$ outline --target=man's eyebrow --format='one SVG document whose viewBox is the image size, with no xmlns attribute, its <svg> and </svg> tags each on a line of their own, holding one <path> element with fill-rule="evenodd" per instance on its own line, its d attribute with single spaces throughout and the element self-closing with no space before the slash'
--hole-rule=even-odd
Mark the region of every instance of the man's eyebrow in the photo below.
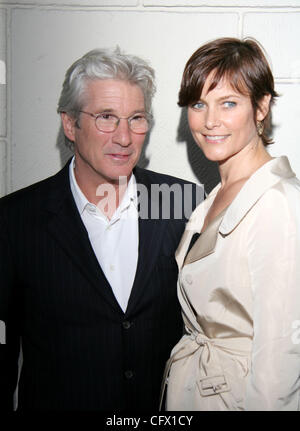
<svg viewBox="0 0 300 431">
<path fill-rule="evenodd" d="M 116 110 L 111 108 L 100 108 L 95 111 L 95 112 L 100 113 L 111 113 L 117 115 L 118 115 Z M 141 109 L 137 109 L 131 112 L 130 116 L 134 115 L 138 113 L 140 113 L 145 114 L 146 112 L 145 108 Z"/>
<path fill-rule="evenodd" d="M 105 113 L 103 112 L 107 113 L 111 113 L 115 112 L 114 109 L 108 108 L 100 108 L 95 111 L 99 113 Z"/>
</svg>

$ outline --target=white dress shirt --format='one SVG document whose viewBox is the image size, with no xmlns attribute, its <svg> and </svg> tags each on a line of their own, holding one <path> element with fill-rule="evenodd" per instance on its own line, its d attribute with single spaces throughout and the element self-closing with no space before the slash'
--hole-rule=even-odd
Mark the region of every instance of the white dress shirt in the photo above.
<svg viewBox="0 0 300 431">
<path fill-rule="evenodd" d="M 74 156 L 70 164 L 69 172 L 71 189 L 74 199 L 83 222 L 87 230 L 92 247 L 99 263 L 106 277 L 121 308 L 125 313 L 135 276 L 137 266 L 139 237 L 138 236 L 138 218 L 136 180 L 133 174 L 132 174 L 123 198 L 110 220 L 104 214 L 97 206 L 89 202 L 79 187 L 74 174 L 75 159 Z"/>
</svg>

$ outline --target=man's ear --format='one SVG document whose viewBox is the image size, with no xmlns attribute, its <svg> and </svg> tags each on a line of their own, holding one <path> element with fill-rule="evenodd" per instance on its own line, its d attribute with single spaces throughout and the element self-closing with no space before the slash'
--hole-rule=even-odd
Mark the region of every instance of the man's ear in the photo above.
<svg viewBox="0 0 300 431">
<path fill-rule="evenodd" d="M 268 94 L 264 96 L 263 97 L 259 103 L 259 104 L 256 115 L 256 120 L 259 121 L 263 121 L 267 115 L 269 111 L 270 107 L 271 96 L 272 95 Z"/>
<path fill-rule="evenodd" d="M 73 118 L 68 114 L 64 112 L 63 112 L 59 115 L 61 115 L 62 124 L 64 131 L 65 136 L 71 141 L 74 142 L 75 138 L 75 119 Z"/>
</svg>

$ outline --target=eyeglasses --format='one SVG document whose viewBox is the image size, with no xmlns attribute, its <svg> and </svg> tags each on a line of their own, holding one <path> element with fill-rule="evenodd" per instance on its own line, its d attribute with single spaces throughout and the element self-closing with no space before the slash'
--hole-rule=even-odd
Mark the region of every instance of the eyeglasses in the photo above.
<svg viewBox="0 0 300 431">
<path fill-rule="evenodd" d="M 95 124 L 97 129 L 102 132 L 114 132 L 117 128 L 119 124 L 121 119 L 125 119 L 128 121 L 128 125 L 131 131 L 138 134 L 142 134 L 146 133 L 149 129 L 150 125 L 150 121 L 152 117 L 149 113 L 137 113 L 129 117 L 119 117 L 113 114 L 105 112 L 103 113 L 95 114 L 84 111 L 78 111 L 89 115 L 95 119 Z"/>
</svg>

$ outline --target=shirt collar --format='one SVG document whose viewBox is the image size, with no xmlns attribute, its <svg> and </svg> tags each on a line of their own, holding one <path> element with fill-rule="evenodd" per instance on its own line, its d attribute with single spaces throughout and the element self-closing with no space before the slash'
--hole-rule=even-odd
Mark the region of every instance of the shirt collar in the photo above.
<svg viewBox="0 0 300 431">
<path fill-rule="evenodd" d="M 74 172 L 75 162 L 75 157 L 74 155 L 69 166 L 69 174 L 71 190 L 80 215 L 82 215 L 83 212 L 85 208 L 89 203 L 89 202 L 79 187 L 76 180 Z"/>
<path fill-rule="evenodd" d="M 92 205 L 85 196 L 78 185 L 75 176 L 74 172 L 75 162 L 75 156 L 73 156 L 69 166 L 69 174 L 71 190 L 77 207 L 81 216 L 84 211 L 88 205 Z M 132 173 L 122 200 L 113 217 L 114 219 L 115 214 L 120 214 L 129 207 L 132 202 L 135 208 L 138 209 L 137 196 L 137 190 L 136 179 L 133 173 Z"/>
<path fill-rule="evenodd" d="M 132 174 L 129 181 L 124 195 L 117 211 L 122 212 L 129 207 L 130 203 L 131 204 L 132 202 L 137 210 L 137 188 L 136 179 L 133 173 Z"/>
</svg>

